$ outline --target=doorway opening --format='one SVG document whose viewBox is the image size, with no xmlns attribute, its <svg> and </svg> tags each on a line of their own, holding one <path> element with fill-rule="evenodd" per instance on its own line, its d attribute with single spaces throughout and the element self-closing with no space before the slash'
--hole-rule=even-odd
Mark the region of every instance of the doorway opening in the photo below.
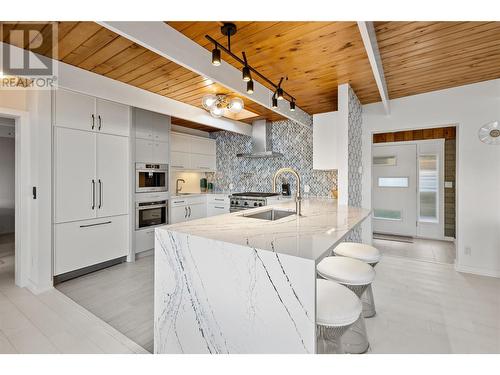
<svg viewBox="0 0 500 375">
<path fill-rule="evenodd" d="M 0 117 L 0 216 L 0 271 L 3 277 L 8 277 L 14 280 L 15 246 L 15 185 L 15 120 L 11 118 Z"/>
<path fill-rule="evenodd" d="M 437 262 L 455 263 L 456 216 L 456 126 L 444 127 L 373 134 L 372 155 L 372 169 L 373 237 L 374 245 L 379 247 L 381 251 L 392 255 Z"/>
</svg>

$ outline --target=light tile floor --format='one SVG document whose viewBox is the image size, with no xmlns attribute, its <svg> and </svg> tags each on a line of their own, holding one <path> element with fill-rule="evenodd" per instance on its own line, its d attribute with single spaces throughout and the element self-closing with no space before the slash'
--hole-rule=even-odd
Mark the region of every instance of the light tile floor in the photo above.
<svg viewBox="0 0 500 375">
<path fill-rule="evenodd" d="M 422 239 L 415 238 L 413 243 L 400 242 L 396 241 L 377 239 L 373 239 L 373 246 L 377 247 L 382 253 L 387 255 L 403 257 L 427 261 L 453 264 L 455 260 L 455 246 L 454 242 Z"/>
<path fill-rule="evenodd" d="M 55 289 L 36 295 L 26 289 L 15 286 L 14 281 L 14 257 L 12 253 L 4 254 L 0 258 L 0 353 L 114 353 L 118 354 L 133 353 L 147 353 L 144 349 Z"/>
</svg>

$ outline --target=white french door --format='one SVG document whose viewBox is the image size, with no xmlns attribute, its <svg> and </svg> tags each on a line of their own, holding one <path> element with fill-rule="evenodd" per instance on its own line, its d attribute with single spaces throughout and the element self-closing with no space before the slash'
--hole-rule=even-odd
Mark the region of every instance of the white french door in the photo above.
<svg viewBox="0 0 500 375">
<path fill-rule="evenodd" d="M 444 239 L 444 140 L 430 140 L 373 145 L 372 175 L 373 213 L 373 232 L 380 233 L 439 239 Z"/>
</svg>

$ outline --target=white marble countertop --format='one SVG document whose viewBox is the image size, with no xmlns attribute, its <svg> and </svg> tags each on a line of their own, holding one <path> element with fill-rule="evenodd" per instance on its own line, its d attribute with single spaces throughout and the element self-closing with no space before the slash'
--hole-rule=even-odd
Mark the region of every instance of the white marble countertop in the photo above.
<svg viewBox="0 0 500 375">
<path fill-rule="evenodd" d="M 310 198 L 302 200 L 302 216 L 293 215 L 274 221 L 243 217 L 251 214 L 268 210 L 272 208 L 295 211 L 295 202 L 290 200 L 278 204 L 274 204 L 259 208 L 211 217 L 159 227 L 158 230 L 168 230 L 245 246 L 250 246 L 256 248 L 318 261 L 328 254 L 330 250 L 340 242 L 348 232 L 367 218 L 370 213 L 368 209 L 350 207 L 337 204 L 337 200 L 324 198 Z"/>
</svg>

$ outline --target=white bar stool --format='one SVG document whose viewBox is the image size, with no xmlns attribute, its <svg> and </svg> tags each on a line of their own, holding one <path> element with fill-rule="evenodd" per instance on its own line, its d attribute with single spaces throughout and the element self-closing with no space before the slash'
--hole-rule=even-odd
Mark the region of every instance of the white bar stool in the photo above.
<svg viewBox="0 0 500 375">
<path fill-rule="evenodd" d="M 338 245 L 333 251 L 335 255 L 347 257 L 359 260 L 369 264 L 373 267 L 375 267 L 382 257 L 380 251 L 376 248 L 367 244 L 350 242 L 345 242 Z M 367 319 L 376 315 L 376 311 L 374 297 L 371 283 L 362 297 L 363 307 L 363 316 Z"/>
<path fill-rule="evenodd" d="M 324 354 L 343 354 L 342 336 L 351 325 L 356 322 L 361 315 L 362 309 L 362 305 L 359 299 L 354 293 L 344 286 L 330 280 L 318 279 L 316 281 L 317 306 L 316 313 L 317 335 L 317 353 Z"/>
<path fill-rule="evenodd" d="M 320 276 L 328 280 L 335 281 L 347 287 L 361 299 L 363 293 L 373 281 L 375 277 L 375 273 L 374 268 L 365 263 L 355 259 L 344 257 L 326 257 L 317 266 L 317 271 Z M 361 314 L 358 320 L 344 333 L 343 341 L 343 345 L 345 353 L 360 354 L 365 352 L 370 348 L 363 315 Z"/>
</svg>

